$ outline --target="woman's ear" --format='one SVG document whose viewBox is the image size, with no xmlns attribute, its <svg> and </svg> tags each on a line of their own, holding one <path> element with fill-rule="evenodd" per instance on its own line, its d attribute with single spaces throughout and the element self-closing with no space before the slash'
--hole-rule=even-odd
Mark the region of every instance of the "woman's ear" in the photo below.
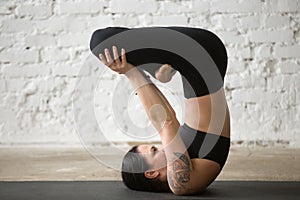
<svg viewBox="0 0 300 200">
<path fill-rule="evenodd" d="M 160 173 L 158 171 L 154 170 L 148 170 L 144 172 L 145 177 L 151 179 L 153 179 L 159 176 Z"/>
</svg>

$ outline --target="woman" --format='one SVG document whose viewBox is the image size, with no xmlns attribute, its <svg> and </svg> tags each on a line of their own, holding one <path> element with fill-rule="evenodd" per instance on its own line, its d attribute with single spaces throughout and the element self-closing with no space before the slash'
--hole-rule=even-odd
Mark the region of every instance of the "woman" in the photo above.
<svg viewBox="0 0 300 200">
<path fill-rule="evenodd" d="M 208 59 L 212 59 L 217 67 L 222 78 L 222 82 L 215 81 L 214 86 L 208 89 L 205 80 L 192 65 L 181 57 L 165 50 L 151 49 L 142 49 L 126 53 L 123 47 L 120 56 L 117 47 L 113 45 L 111 55 L 109 49 L 102 46 L 95 48 L 100 42 L 117 33 L 128 30 L 123 27 L 110 27 L 105 29 L 99 29 L 93 33 L 90 45 L 92 51 L 104 64 L 117 73 L 125 75 L 135 89 L 151 122 L 160 134 L 162 148 L 158 148 L 152 145 L 144 145 L 134 146 L 124 157 L 122 165 L 122 177 L 126 186 L 134 190 L 155 191 L 171 191 L 177 195 L 188 195 L 201 193 L 212 183 L 221 171 L 227 158 L 230 145 L 230 118 L 223 87 L 223 82 L 227 67 L 227 55 L 224 45 L 216 35 L 204 29 L 181 27 L 165 27 L 185 34 L 197 41 L 208 53 Z M 185 104 L 186 106 L 184 124 L 181 126 L 177 119 L 176 114 L 167 100 L 157 87 L 136 67 L 147 62 L 164 64 L 158 68 L 143 68 L 162 82 L 169 82 L 177 70 L 181 74 L 184 88 Z M 220 117 L 212 117 L 212 110 L 220 113 Z M 200 66 L 209 71 L 208 66 Z"/>
</svg>

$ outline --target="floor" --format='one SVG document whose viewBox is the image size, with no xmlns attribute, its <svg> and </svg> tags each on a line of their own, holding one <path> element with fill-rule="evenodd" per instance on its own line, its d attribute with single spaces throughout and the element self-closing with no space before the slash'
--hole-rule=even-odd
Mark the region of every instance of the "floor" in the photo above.
<svg viewBox="0 0 300 200">
<path fill-rule="evenodd" d="M 86 151 L 81 148 L 0 148 L 0 181 L 20 181 L 43 180 L 121 180 L 120 172 L 116 170 L 108 168 L 99 162 Z M 264 148 L 262 147 L 232 147 L 227 162 L 217 180 L 250 180 L 291 181 L 300 181 L 300 149 L 292 149 L 281 147 Z M 111 159 L 117 159 L 113 157 Z"/>
</svg>

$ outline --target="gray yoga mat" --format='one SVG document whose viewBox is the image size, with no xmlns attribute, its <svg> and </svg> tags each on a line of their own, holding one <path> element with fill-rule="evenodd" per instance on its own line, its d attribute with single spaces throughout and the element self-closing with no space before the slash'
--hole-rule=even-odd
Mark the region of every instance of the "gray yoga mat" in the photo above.
<svg viewBox="0 0 300 200">
<path fill-rule="evenodd" d="M 195 196 L 176 196 L 171 193 L 157 193 L 134 191 L 126 188 L 121 181 L 32 181 L 28 182 L 0 182 L 0 200 L 12 200 L 17 199 L 24 200 L 28 199 L 33 200 L 37 199 L 50 200 L 70 200 L 91 200 L 89 199 L 98 200 L 122 200 L 149 199 L 154 200 L 161 199 L 165 200 L 178 199 L 248 199 L 268 199 L 277 200 L 300 199 L 300 182 L 284 182 L 250 181 L 216 181 L 209 187 L 205 193 Z"/>
</svg>

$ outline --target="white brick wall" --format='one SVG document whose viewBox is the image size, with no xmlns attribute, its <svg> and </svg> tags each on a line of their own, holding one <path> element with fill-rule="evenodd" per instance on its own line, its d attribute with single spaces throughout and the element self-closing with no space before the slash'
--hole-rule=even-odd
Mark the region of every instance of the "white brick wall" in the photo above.
<svg viewBox="0 0 300 200">
<path fill-rule="evenodd" d="M 228 51 L 229 61 L 227 75 L 225 79 L 226 95 L 231 113 L 232 140 L 235 144 L 284 145 L 291 147 L 300 147 L 300 14 L 300 0 L 153 0 L 58 0 L 54 1 L 36 0 L 23 1 L 17 0 L 0 2 L 0 146 L 37 145 L 79 145 L 79 137 L 75 129 L 85 132 L 88 139 L 96 143 L 105 141 L 96 131 L 97 125 L 101 124 L 107 138 L 116 142 L 125 142 L 137 139 L 125 135 L 115 123 L 111 110 L 112 91 L 122 79 L 112 72 L 106 71 L 101 81 L 97 75 L 101 63 L 92 56 L 89 50 L 89 40 L 92 32 L 97 29 L 109 26 L 124 26 L 133 27 L 167 25 L 175 25 L 205 28 L 215 32 L 225 43 Z M 129 117 L 138 126 L 145 127 L 149 123 L 139 103 L 135 106 L 131 106 Z M 88 103 L 91 99 L 89 93 L 96 87 L 94 103 L 97 123 L 82 111 L 88 109 Z M 182 123 L 182 108 L 175 96 L 167 92 L 167 96 L 178 113 L 178 117 Z M 183 94 L 178 73 L 174 80 L 164 87 L 176 88 L 175 94 Z M 74 91 L 76 81 L 81 78 L 80 97 Z M 74 102 L 81 102 L 82 107 L 74 109 Z M 97 85 L 93 88 L 90 81 L 96 81 Z M 159 140 L 157 135 L 147 140 Z M 126 125 L 128 119 L 118 123 Z M 132 102 L 139 102 L 134 95 Z M 131 133 L 138 136 L 143 133 Z M 130 127 L 123 126 L 127 131 Z M 120 114 L 126 114 L 123 109 Z M 74 123 L 78 119 L 81 123 Z"/>
</svg>

